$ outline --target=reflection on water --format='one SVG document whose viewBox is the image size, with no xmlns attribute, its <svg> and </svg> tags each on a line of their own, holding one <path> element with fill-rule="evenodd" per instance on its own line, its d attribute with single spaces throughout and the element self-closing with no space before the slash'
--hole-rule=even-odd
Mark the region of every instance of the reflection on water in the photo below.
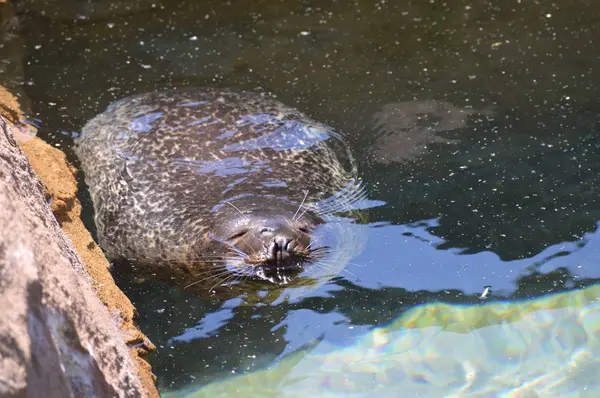
<svg viewBox="0 0 600 398">
<path fill-rule="evenodd" d="M 372 157 L 375 162 L 387 164 L 394 162 L 403 163 L 415 159 L 427 151 L 428 145 L 435 143 L 445 143 L 449 144 L 458 143 L 459 141 L 445 138 L 439 134 L 466 127 L 470 115 L 494 116 L 493 112 L 489 110 L 480 111 L 469 108 L 459 108 L 446 101 L 409 101 L 398 103 L 392 103 L 384 105 L 381 111 L 374 114 L 374 127 L 378 137 L 371 147 Z"/>
<path fill-rule="evenodd" d="M 492 286 L 488 300 L 531 299 L 597 283 L 600 276 L 597 227 L 600 220 L 600 141 L 597 112 L 599 57 L 599 9 L 592 0 L 546 2 L 432 1 L 393 2 L 389 1 L 313 2 L 239 0 L 235 2 L 211 1 L 167 1 L 106 17 L 73 20 L 46 18 L 33 11 L 24 16 L 22 33 L 28 51 L 25 90 L 32 101 L 33 115 L 43 121 L 39 134 L 70 152 L 71 134 L 112 101 L 134 92 L 188 85 L 229 87 L 276 93 L 278 99 L 347 134 L 371 199 L 387 203 L 367 211 L 364 223 L 351 225 L 369 236 L 363 254 L 339 277 L 310 295 L 274 305 L 241 305 L 242 300 L 206 301 L 150 282 L 125 286 L 140 312 L 140 325 L 160 348 L 152 360 L 162 390 L 176 390 L 190 384 L 199 385 L 272 365 L 273 361 L 304 347 L 337 345 L 351 351 L 360 335 L 396 319 L 402 313 L 432 300 L 478 306 L 485 286 Z M 573 310 L 543 311 L 549 325 L 583 316 L 582 303 L 573 302 Z M 423 104 L 442 104 L 441 115 L 423 118 Z M 372 152 L 384 150 L 387 158 L 405 161 L 378 162 Z M 538 355 L 555 353 L 556 344 L 540 345 Z M 502 328 L 491 329 L 488 339 L 501 339 Z M 513 369 L 507 364 L 494 368 L 480 368 L 502 373 Z M 560 387 L 573 388 L 573 383 L 550 378 Z M 556 370 L 572 362 L 558 356 Z M 454 336 L 463 346 L 472 344 L 466 336 Z M 393 388 L 394 377 L 376 381 Z M 141 130 L 152 119 L 140 120 Z M 500 360 L 500 352 L 485 358 Z M 471 372 L 459 366 L 457 375 Z M 387 121 L 382 137 L 380 121 Z M 418 121 L 407 127 L 402 120 Z"/>
<path fill-rule="evenodd" d="M 309 350 L 291 355 L 270 369 L 211 384 L 194 392 L 194 387 L 165 396 L 196 398 L 205 397 L 370 397 L 375 393 L 381 397 L 419 396 L 434 397 L 555 397 L 562 396 L 595 397 L 600 393 L 600 386 L 597 382 L 600 350 L 600 304 L 597 300 L 600 288 L 596 286 L 583 290 L 520 303 L 504 303 L 467 307 L 432 304 L 412 309 L 388 327 L 378 328 L 360 337 L 348 348 L 324 341 Z"/>
</svg>

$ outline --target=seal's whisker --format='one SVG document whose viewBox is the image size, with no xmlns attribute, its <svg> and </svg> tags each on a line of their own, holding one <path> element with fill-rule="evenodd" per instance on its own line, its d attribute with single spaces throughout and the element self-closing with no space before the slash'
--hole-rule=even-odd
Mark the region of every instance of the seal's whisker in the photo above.
<svg viewBox="0 0 600 398">
<path fill-rule="evenodd" d="M 315 242 L 314 240 L 310 242 L 305 248 L 305 250 L 308 250 L 306 251 L 310 250 L 310 248 Z"/>
<path fill-rule="evenodd" d="M 350 262 L 348 262 L 347 265 L 350 265 L 355 266 L 361 268 L 368 266 L 366 264 L 362 264 Z"/>
<path fill-rule="evenodd" d="M 187 261 L 184 261 L 172 262 L 176 264 L 179 263 L 186 263 L 191 264 L 196 263 L 200 263 L 204 261 L 209 262 L 214 262 L 232 260 L 230 261 L 242 259 L 240 258 L 242 257 L 221 257 L 216 256 L 212 257 L 200 257 L 196 259 Z"/>
<path fill-rule="evenodd" d="M 341 254 L 342 256 L 344 253 L 344 251 L 342 250 L 330 250 L 332 249 L 328 247 L 327 249 L 327 253 L 333 256 Z"/>
<path fill-rule="evenodd" d="M 190 283 L 182 288 L 185 290 L 192 286 L 196 285 L 197 284 L 205 281 L 210 279 L 202 278 Z"/>
<path fill-rule="evenodd" d="M 196 277 L 200 277 L 200 276 L 204 277 L 208 275 L 208 277 L 214 277 L 214 275 L 218 275 L 219 276 L 228 272 L 232 272 L 228 269 L 226 268 L 222 268 L 216 270 L 214 269 L 203 271 L 192 276 Z"/>
<path fill-rule="evenodd" d="M 313 253 L 326 250 L 330 250 L 330 247 L 328 246 L 321 246 L 314 249 L 308 251 L 312 253 Z"/>
<path fill-rule="evenodd" d="M 232 254 L 231 256 L 219 255 L 204 255 L 196 257 L 196 258 L 201 259 L 211 259 L 216 258 L 220 259 L 227 258 L 238 258 L 237 256 L 233 256 L 234 253 L 230 253 Z M 187 260 L 169 260 L 172 262 L 185 262 L 189 260 Z"/>
<path fill-rule="evenodd" d="M 319 269 L 321 269 L 327 272 L 333 273 L 337 273 L 337 271 L 336 271 L 331 268 L 327 267 L 322 264 L 318 264 L 320 265 L 315 265 L 314 268 L 318 270 Z"/>
<path fill-rule="evenodd" d="M 313 251 L 308 253 L 307 257 L 310 257 L 316 259 L 320 258 L 324 258 L 329 255 L 330 255 L 330 252 L 325 250 L 319 250 L 317 251 Z"/>
<path fill-rule="evenodd" d="M 334 267 L 335 264 L 325 264 L 322 262 L 320 262 L 315 265 L 316 267 L 320 267 L 319 266 L 328 271 L 333 272 L 339 272 Z M 340 272 L 345 272 L 351 275 L 356 277 L 357 275 L 348 270 L 344 268 L 340 270 L 342 271 Z"/>
<path fill-rule="evenodd" d="M 320 260 L 326 258 L 326 256 L 330 253 L 326 252 L 318 252 L 314 253 L 312 252 L 307 255 L 304 257 L 314 260 Z"/>
<path fill-rule="evenodd" d="M 245 220 L 248 221 L 249 221 L 249 218 L 236 206 L 232 203 L 228 201 L 224 203 L 231 205 L 229 206 L 231 206 L 240 213 Z"/>
<path fill-rule="evenodd" d="M 238 258 L 233 258 L 231 259 L 224 259 L 220 260 L 216 259 L 204 260 L 203 259 L 186 262 L 186 264 L 191 265 L 203 265 L 207 266 L 214 265 L 226 265 L 233 261 L 242 260 Z"/>
<path fill-rule="evenodd" d="M 210 281 L 212 279 L 216 279 L 223 278 L 219 280 L 225 280 L 224 279 L 229 277 L 230 275 L 230 271 L 226 271 L 228 272 L 222 272 L 215 275 L 211 276 L 207 278 L 202 278 L 195 282 L 186 286 L 186 288 L 198 283 Z"/>
<path fill-rule="evenodd" d="M 219 285 L 222 285 L 234 279 L 236 276 L 237 275 L 233 274 L 227 277 L 226 277 L 219 281 L 209 289 L 208 290 L 208 291 L 212 291 L 213 289 Z"/>
<path fill-rule="evenodd" d="M 361 268 L 368 266 L 366 264 L 362 264 L 351 262 L 345 262 L 346 265 L 350 265 L 355 266 Z M 333 260 L 321 260 L 324 261 L 330 261 L 330 262 Z"/>
<path fill-rule="evenodd" d="M 200 280 L 203 281 L 209 280 L 213 278 L 218 277 L 231 273 L 231 270 L 230 270 L 226 268 L 222 268 L 224 269 L 217 270 L 217 272 L 214 271 L 216 270 L 209 270 L 199 273 L 193 276 L 200 277 L 201 277 Z"/>
<path fill-rule="evenodd" d="M 308 204 L 310 205 L 306 206 L 305 210 L 298 216 L 297 220 L 300 220 L 303 215 L 312 207 L 312 204 Z"/>
<path fill-rule="evenodd" d="M 225 241 L 212 233 L 209 233 L 209 237 L 217 242 L 222 244 L 230 248 L 236 252 L 238 254 L 244 257 L 245 257 L 249 256 L 241 250 L 239 249 L 233 244 Z"/>
<path fill-rule="evenodd" d="M 253 254 L 258 254 L 257 250 L 255 250 L 253 246 L 244 238 L 243 240 L 250 248 L 253 252 Z"/>
<path fill-rule="evenodd" d="M 292 218 L 292 220 L 296 220 L 296 216 L 302 207 L 308 195 L 309 191 L 307 190 L 306 189 L 305 195 L 303 199 L 298 208 L 294 214 Z"/>
<path fill-rule="evenodd" d="M 336 274 L 340 272 L 345 272 L 355 277 L 357 276 L 357 275 L 343 268 L 341 270 L 337 268 L 334 264 L 325 264 L 321 262 L 314 264 L 315 268 L 319 269 L 319 268 L 332 273 Z"/>
</svg>

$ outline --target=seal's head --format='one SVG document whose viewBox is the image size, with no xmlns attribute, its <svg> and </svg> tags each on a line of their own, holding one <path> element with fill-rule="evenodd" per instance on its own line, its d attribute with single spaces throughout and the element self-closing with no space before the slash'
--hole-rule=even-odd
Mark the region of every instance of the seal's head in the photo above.
<svg viewBox="0 0 600 398">
<path fill-rule="evenodd" d="M 215 243 L 213 253 L 218 254 L 227 249 L 231 255 L 222 257 L 231 259 L 227 265 L 237 273 L 243 275 L 251 275 L 256 278 L 277 283 L 287 282 L 290 277 L 303 271 L 305 267 L 324 253 L 326 248 L 318 246 L 312 236 L 316 226 L 325 222 L 307 207 L 303 207 L 283 199 L 271 197 L 246 197 L 222 203 L 216 213 L 216 222 L 210 232 L 210 238 Z"/>
</svg>

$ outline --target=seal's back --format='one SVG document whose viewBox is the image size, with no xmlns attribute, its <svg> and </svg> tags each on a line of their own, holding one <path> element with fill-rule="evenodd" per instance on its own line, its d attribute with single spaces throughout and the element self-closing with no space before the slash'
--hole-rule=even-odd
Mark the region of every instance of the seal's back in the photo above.
<svg viewBox="0 0 600 398">
<path fill-rule="evenodd" d="M 85 125 L 75 146 L 94 205 L 99 241 L 109 257 L 152 260 L 173 260 L 189 246 L 189 231 L 199 234 L 206 232 L 215 206 L 229 199 L 249 195 L 286 198 L 293 202 L 327 200 L 354 183 L 356 174 L 353 160 L 341 136 L 330 128 L 317 122 L 269 97 L 253 93 L 222 90 L 184 89 L 136 95 L 117 101 Z"/>
</svg>

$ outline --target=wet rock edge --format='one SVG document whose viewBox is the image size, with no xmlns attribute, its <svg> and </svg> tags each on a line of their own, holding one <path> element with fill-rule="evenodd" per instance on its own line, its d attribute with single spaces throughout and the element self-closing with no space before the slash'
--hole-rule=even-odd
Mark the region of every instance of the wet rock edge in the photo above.
<svg viewBox="0 0 600 398">
<path fill-rule="evenodd" d="M 28 160 L 29 165 L 41 182 L 47 202 L 56 220 L 78 255 L 82 266 L 81 270 L 73 269 L 81 280 L 80 284 L 90 283 L 95 294 L 106 307 L 112 319 L 113 326 L 120 331 L 124 342 L 129 346 L 130 355 L 134 359 L 142 386 L 141 396 L 160 397 L 155 385 L 155 378 L 146 359 L 148 354 L 156 349 L 145 335 L 141 333 L 134 323 L 135 309 L 129 300 L 116 285 L 109 271 L 109 264 L 80 219 L 81 205 L 77 198 L 77 183 L 75 177 L 76 170 L 68 163 L 63 152 L 49 145 L 40 139 L 23 132 L 32 127 L 22 124 L 17 118 L 22 116 L 15 99 L 2 87 L 0 101 L 3 105 L 0 117 L 11 140 L 11 133 Z M 4 112 L 7 108 L 11 112 Z"/>
</svg>

